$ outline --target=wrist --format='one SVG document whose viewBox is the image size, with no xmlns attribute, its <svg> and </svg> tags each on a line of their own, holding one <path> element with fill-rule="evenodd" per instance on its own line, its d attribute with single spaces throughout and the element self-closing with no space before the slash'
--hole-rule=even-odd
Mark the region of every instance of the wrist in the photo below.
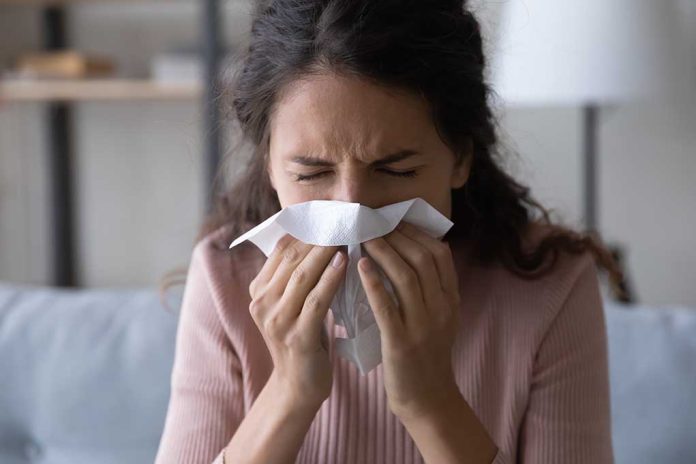
<svg viewBox="0 0 696 464">
<path fill-rule="evenodd" d="M 432 395 L 427 395 L 427 399 L 406 405 L 392 407 L 392 411 L 405 426 L 410 422 L 419 422 L 423 420 L 436 420 L 454 413 L 455 406 L 464 400 L 457 385 L 454 382 L 442 392 Z"/>
<path fill-rule="evenodd" d="M 419 412 L 399 417 L 406 430 L 424 455 L 430 455 L 430 459 L 425 461 L 442 462 L 461 462 L 456 456 L 468 456 L 472 460 L 466 462 L 491 462 L 497 452 L 497 447 L 483 425 L 462 395 L 458 392 L 454 395 L 443 395 L 443 401 L 436 406 L 419 410 Z M 451 453 L 451 458 L 445 459 L 439 454 L 443 449 L 447 453 Z M 436 446 L 432 449 L 426 449 L 439 441 L 443 442 L 440 446 Z"/>
<path fill-rule="evenodd" d="M 278 407 L 282 408 L 287 411 L 311 413 L 312 417 L 318 411 L 322 404 L 327 398 L 326 396 L 320 396 L 298 391 L 274 373 L 273 372 L 269 378 L 264 390 L 268 390 L 269 397 L 274 399 Z"/>
</svg>

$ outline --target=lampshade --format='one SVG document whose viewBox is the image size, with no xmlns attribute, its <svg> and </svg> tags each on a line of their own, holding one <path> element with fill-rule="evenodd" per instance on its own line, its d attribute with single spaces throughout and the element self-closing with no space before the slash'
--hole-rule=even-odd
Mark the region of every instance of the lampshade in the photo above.
<svg viewBox="0 0 696 464">
<path fill-rule="evenodd" d="M 508 0 L 503 8 L 498 43 L 492 61 L 492 82 L 495 90 L 507 104 L 600 104 L 663 96 L 679 89 L 684 77 L 691 69 L 679 28 L 677 7 L 669 0 Z"/>
</svg>

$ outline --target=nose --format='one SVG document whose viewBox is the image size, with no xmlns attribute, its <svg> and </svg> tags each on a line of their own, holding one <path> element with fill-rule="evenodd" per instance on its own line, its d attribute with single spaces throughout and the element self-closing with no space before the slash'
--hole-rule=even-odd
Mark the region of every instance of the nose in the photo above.
<svg viewBox="0 0 696 464">
<path fill-rule="evenodd" d="M 332 200 L 358 203 L 373 208 L 377 208 L 380 202 L 378 189 L 371 185 L 368 179 L 363 176 L 357 175 L 345 175 L 335 185 L 332 195 Z"/>
</svg>

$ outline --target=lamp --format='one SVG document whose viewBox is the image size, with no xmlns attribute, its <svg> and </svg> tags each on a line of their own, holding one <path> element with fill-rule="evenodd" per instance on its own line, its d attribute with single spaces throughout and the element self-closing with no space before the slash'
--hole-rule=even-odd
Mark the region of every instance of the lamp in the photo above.
<svg viewBox="0 0 696 464">
<path fill-rule="evenodd" d="M 502 13 L 499 45 L 493 61 L 493 87 L 506 103 L 515 106 L 573 105 L 583 107 L 584 135 L 584 220 L 587 231 L 597 230 L 596 172 L 597 124 L 600 105 L 657 98 L 670 94 L 679 83 L 686 67 L 681 55 L 675 7 L 671 1 L 637 0 L 509 0 Z"/>
<path fill-rule="evenodd" d="M 493 88 L 507 105 L 517 106 L 573 105 L 583 107 L 583 196 L 584 224 L 587 232 L 594 233 L 599 229 L 597 222 L 597 126 L 600 106 L 638 100 L 650 100 L 671 94 L 680 83 L 687 68 L 678 37 L 677 16 L 674 5 L 669 1 L 640 0 L 510 0 L 503 6 L 497 50 L 493 57 L 492 72 Z M 623 301 L 631 301 L 624 291 Z M 614 256 L 620 258 L 618 249 Z"/>
</svg>

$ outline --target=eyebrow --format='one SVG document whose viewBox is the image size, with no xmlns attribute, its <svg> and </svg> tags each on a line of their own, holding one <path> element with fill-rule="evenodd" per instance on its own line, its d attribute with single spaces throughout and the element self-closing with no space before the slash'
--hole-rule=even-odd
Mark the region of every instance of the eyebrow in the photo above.
<svg viewBox="0 0 696 464">
<path fill-rule="evenodd" d="M 420 153 L 414 150 L 408 149 L 400 150 L 394 153 L 385 156 L 375 161 L 369 164 L 379 166 L 394 163 L 413 156 L 420 155 Z M 296 156 L 290 160 L 294 162 L 306 166 L 318 166 L 329 167 L 335 164 L 320 158 L 308 156 Z"/>
</svg>

